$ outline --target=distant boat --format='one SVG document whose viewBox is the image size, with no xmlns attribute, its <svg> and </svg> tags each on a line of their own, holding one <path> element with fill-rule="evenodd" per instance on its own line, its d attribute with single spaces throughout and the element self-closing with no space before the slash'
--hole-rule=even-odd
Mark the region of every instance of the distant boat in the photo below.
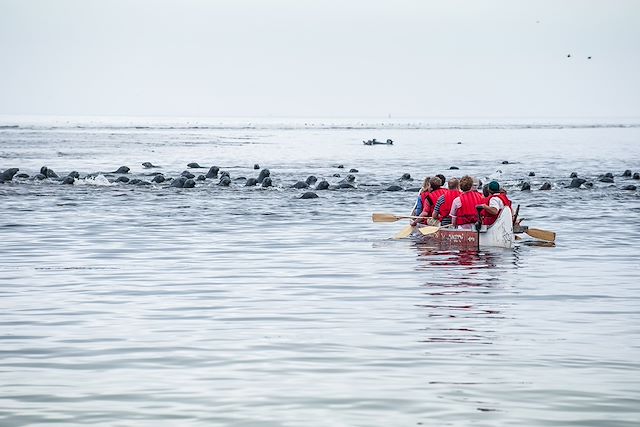
<svg viewBox="0 0 640 427">
<path fill-rule="evenodd" d="M 377 141 L 374 137 L 373 139 L 368 140 L 363 142 L 364 145 L 393 145 L 393 141 L 391 139 L 387 139 L 386 142 Z"/>
</svg>

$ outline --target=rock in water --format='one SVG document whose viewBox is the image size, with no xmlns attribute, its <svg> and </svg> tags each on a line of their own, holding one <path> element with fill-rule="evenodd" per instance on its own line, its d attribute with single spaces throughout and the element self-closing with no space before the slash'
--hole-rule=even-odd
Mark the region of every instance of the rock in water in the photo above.
<svg viewBox="0 0 640 427">
<path fill-rule="evenodd" d="M 299 198 L 302 199 L 311 199 L 320 197 L 315 193 L 313 192 L 306 192 Z"/>
<path fill-rule="evenodd" d="M 79 179 L 80 176 L 78 172 L 77 171 L 73 171 L 71 172 L 66 176 L 74 177 L 72 178 Z"/>
<path fill-rule="evenodd" d="M 261 184 L 263 188 L 265 188 L 273 186 L 271 178 L 267 176 L 266 178 L 265 176 Z"/>
<path fill-rule="evenodd" d="M 198 163 L 194 162 L 187 164 L 188 169 L 189 168 L 202 168 Z"/>
<path fill-rule="evenodd" d="M 183 187 L 184 188 L 194 188 L 195 186 L 195 181 L 192 179 L 188 179 L 184 182 Z"/>
<path fill-rule="evenodd" d="M 357 173 L 359 172 L 358 169 L 353 168 L 348 171 L 351 173 Z"/>
<path fill-rule="evenodd" d="M 640 180 L 640 174 L 639 172 L 635 172 L 633 175 L 633 179 L 638 180 Z"/>
<path fill-rule="evenodd" d="M 152 180 L 152 181 L 157 183 L 161 183 L 165 181 L 165 177 L 162 175 L 156 175 Z"/>
<path fill-rule="evenodd" d="M 302 181 L 299 181 L 292 185 L 292 188 L 303 189 L 305 189 L 309 187 L 309 186 L 306 182 Z"/>
<path fill-rule="evenodd" d="M 408 173 L 403 173 L 403 174 L 400 179 L 403 180 L 412 180 L 411 175 Z"/>
<path fill-rule="evenodd" d="M 528 176 L 532 177 L 535 176 L 535 172 L 531 171 L 532 172 L 529 172 Z"/>
<path fill-rule="evenodd" d="M 116 179 L 116 182 L 121 182 L 125 183 L 129 182 L 129 178 L 125 176 L 121 176 Z"/>
<path fill-rule="evenodd" d="M 611 177 L 604 175 L 606 176 L 603 176 L 599 177 L 598 181 L 605 183 L 614 183 L 614 179 Z"/>
<path fill-rule="evenodd" d="M 531 188 L 530 183 L 526 182 L 522 182 L 520 187 L 521 191 L 527 191 L 531 190 Z"/>
<path fill-rule="evenodd" d="M 231 180 L 229 176 L 227 175 L 222 175 L 218 184 L 219 185 L 224 186 L 228 186 L 231 184 Z"/>
<path fill-rule="evenodd" d="M 451 166 L 450 165 L 449 170 L 459 170 L 459 167 L 455 166 Z"/>
<path fill-rule="evenodd" d="M 181 174 L 181 176 L 188 178 L 186 179 L 191 179 L 195 177 L 195 175 L 191 173 L 190 172 L 185 170 Z"/>
<path fill-rule="evenodd" d="M 622 190 L 625 190 L 634 191 L 638 188 L 634 185 L 627 185 L 622 188 Z"/>
<path fill-rule="evenodd" d="M 147 162 L 143 162 L 142 165 L 145 168 L 157 168 L 160 167 L 152 164 L 153 163 Z"/>
<path fill-rule="evenodd" d="M 625 170 L 623 174 L 621 175 L 624 177 L 631 177 L 632 175 L 632 171 L 630 170 Z"/>
<path fill-rule="evenodd" d="M 384 190 L 387 191 L 401 191 L 402 189 L 403 188 L 397 185 L 391 185 Z"/>
<path fill-rule="evenodd" d="M 250 178 L 246 180 L 245 186 L 255 186 L 257 183 L 257 179 L 255 178 Z"/>
<path fill-rule="evenodd" d="M 260 168 L 259 164 L 254 164 L 253 169 L 256 170 L 260 169 Z"/>
<path fill-rule="evenodd" d="M 205 175 L 202 175 L 202 174 L 198 176 L 197 179 L 199 181 L 205 181 L 206 179 Z"/>
<path fill-rule="evenodd" d="M 68 176 L 64 178 L 62 182 L 63 184 L 72 185 L 73 185 L 75 180 L 74 177 L 70 176 Z"/>
</svg>

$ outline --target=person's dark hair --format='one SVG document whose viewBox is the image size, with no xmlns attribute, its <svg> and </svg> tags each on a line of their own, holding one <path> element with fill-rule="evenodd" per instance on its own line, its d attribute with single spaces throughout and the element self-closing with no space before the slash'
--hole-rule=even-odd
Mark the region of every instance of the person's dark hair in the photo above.
<svg viewBox="0 0 640 427">
<path fill-rule="evenodd" d="M 439 178 L 440 178 L 441 182 L 441 186 L 443 186 L 445 184 L 446 180 L 445 176 L 442 174 L 436 174 L 435 176 Z"/>
<path fill-rule="evenodd" d="M 473 185 L 473 178 L 467 175 L 464 175 L 460 180 L 460 189 L 465 192 L 471 190 L 471 189 Z"/>
<path fill-rule="evenodd" d="M 485 184 L 482 189 L 482 192 L 484 197 L 488 197 L 491 194 L 489 190 L 489 185 L 487 184 Z"/>
</svg>

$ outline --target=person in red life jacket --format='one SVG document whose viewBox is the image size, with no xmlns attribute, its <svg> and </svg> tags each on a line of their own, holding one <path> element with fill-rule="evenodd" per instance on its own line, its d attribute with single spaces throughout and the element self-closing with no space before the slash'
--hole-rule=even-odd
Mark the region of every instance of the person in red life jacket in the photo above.
<svg viewBox="0 0 640 427">
<path fill-rule="evenodd" d="M 416 216 L 420 215 L 423 211 L 426 197 L 430 190 L 430 177 L 426 177 L 423 182 L 422 186 L 420 190 L 412 211 L 411 216 Z"/>
<path fill-rule="evenodd" d="M 458 179 L 454 177 L 449 180 L 448 185 L 448 190 L 439 197 L 435 205 L 432 217 L 437 220 L 443 225 L 447 225 L 451 224 L 451 220 L 450 213 L 453 202 L 461 193 Z"/>
<path fill-rule="evenodd" d="M 473 178 L 469 176 L 464 176 L 460 181 L 460 188 L 463 193 L 454 199 L 452 205 L 450 213 L 452 220 L 452 225 L 460 229 L 472 229 L 478 218 L 476 207 L 477 206 L 483 203 L 483 197 L 481 193 L 473 189 L 474 183 Z"/>
<path fill-rule="evenodd" d="M 439 225 L 436 220 L 431 219 L 436 200 L 446 191 L 441 188 L 441 179 L 437 177 L 431 178 L 429 183 L 430 191 L 428 192 L 422 193 L 422 198 L 423 210 L 419 216 L 425 219 L 415 219 L 411 224 L 413 227 L 419 223 L 426 223 L 430 225 Z"/>
<path fill-rule="evenodd" d="M 511 208 L 511 201 L 506 197 L 506 192 L 502 192 L 499 183 L 496 181 L 491 181 L 487 187 L 490 194 L 480 206 L 483 208 L 483 224 L 488 226 L 494 223 L 502 209 L 506 206 Z"/>
</svg>

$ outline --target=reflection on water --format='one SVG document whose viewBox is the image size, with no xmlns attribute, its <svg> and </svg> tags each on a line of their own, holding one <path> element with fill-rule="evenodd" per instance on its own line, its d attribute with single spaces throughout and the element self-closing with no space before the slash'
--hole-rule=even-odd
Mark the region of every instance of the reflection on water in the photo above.
<svg viewBox="0 0 640 427">
<path fill-rule="evenodd" d="M 517 246 L 510 250 L 488 248 L 480 251 L 470 250 L 441 250 L 422 243 L 416 243 L 417 258 L 416 271 L 427 271 L 431 273 L 428 281 L 421 285 L 425 302 L 415 305 L 424 311 L 425 325 L 420 341 L 428 343 L 475 344 L 492 344 L 495 337 L 496 321 L 504 318 L 507 307 L 494 301 L 491 297 L 492 293 L 500 291 L 505 282 L 504 277 L 509 271 L 518 268 L 519 250 Z"/>
</svg>

